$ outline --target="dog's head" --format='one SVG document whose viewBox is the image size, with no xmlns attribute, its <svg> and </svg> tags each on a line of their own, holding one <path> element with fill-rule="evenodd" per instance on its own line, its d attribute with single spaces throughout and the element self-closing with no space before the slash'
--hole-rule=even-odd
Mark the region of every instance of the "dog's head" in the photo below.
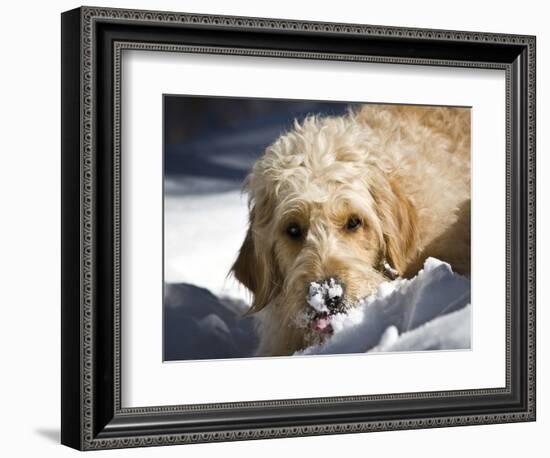
<svg viewBox="0 0 550 458">
<path fill-rule="evenodd" d="M 373 158 L 369 151 L 380 146 L 369 141 L 369 129 L 350 115 L 340 118 L 324 118 L 310 117 L 277 140 L 255 164 L 246 182 L 246 189 L 249 194 L 250 219 L 248 232 L 232 270 L 237 279 L 254 294 L 251 312 L 257 312 L 267 306 L 280 308 L 280 316 L 289 324 L 308 311 L 318 315 L 341 311 L 373 292 L 382 281 L 387 280 L 384 273 L 385 264 L 402 273 L 407 261 L 415 252 L 417 243 L 416 211 L 390 170 Z M 323 294 L 325 300 L 321 308 L 319 300 Z"/>
</svg>

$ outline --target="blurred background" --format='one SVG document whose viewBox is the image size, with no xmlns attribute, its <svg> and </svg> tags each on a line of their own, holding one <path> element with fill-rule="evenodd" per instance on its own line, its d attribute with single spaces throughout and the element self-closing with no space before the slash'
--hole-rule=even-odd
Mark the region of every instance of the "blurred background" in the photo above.
<svg viewBox="0 0 550 458">
<path fill-rule="evenodd" d="M 165 192 L 170 193 L 180 192 L 185 194 L 218 192 L 239 188 L 253 163 L 276 138 L 291 127 L 294 119 L 300 120 L 309 114 L 338 115 L 345 113 L 350 105 L 346 103 L 266 99 L 184 96 L 165 95 L 164 100 L 165 146 Z"/>
</svg>

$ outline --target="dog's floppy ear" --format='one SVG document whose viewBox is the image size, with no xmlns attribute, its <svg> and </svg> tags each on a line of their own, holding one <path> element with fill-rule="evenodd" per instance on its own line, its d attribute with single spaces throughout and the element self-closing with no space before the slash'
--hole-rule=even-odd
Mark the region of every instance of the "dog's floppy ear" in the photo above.
<svg viewBox="0 0 550 458">
<path fill-rule="evenodd" d="M 274 264 L 275 260 L 272 251 L 266 246 L 256 244 L 253 232 L 254 222 L 254 209 L 252 209 L 249 226 L 245 239 L 241 247 L 237 258 L 231 270 L 236 278 L 253 293 L 254 296 L 252 305 L 247 314 L 248 315 L 256 312 L 264 308 L 276 294 L 279 283 L 275 278 L 277 269 Z"/>
<path fill-rule="evenodd" d="M 240 249 L 238 256 L 231 269 L 231 271 L 234 275 L 236 279 L 252 292 L 255 292 L 257 284 L 255 262 L 255 251 L 253 237 L 251 230 L 251 226 L 249 226 L 245 239 Z"/>
<path fill-rule="evenodd" d="M 385 245 L 385 257 L 391 266 L 398 271 L 400 275 L 404 274 L 408 262 L 416 255 L 419 245 L 419 234 L 417 224 L 417 215 L 416 210 L 410 199 L 403 193 L 396 179 L 389 178 L 374 188 L 372 193 L 377 205 L 378 213 L 382 223 L 382 228 Z"/>
</svg>

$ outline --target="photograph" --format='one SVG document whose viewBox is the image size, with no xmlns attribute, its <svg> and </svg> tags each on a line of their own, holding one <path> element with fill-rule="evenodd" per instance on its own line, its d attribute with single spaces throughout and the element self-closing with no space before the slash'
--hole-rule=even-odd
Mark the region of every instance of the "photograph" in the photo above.
<svg viewBox="0 0 550 458">
<path fill-rule="evenodd" d="M 471 197 L 471 107 L 392 104 L 365 101 L 353 102 L 163 94 L 163 227 L 164 233 L 163 362 L 261 357 L 286 357 L 366 353 L 470 350 L 472 325 L 470 217 Z"/>
</svg>

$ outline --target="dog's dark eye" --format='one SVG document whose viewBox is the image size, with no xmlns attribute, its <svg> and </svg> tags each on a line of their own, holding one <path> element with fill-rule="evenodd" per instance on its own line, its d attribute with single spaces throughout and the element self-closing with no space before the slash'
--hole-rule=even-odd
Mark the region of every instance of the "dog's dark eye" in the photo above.
<svg viewBox="0 0 550 458">
<path fill-rule="evenodd" d="M 354 216 L 349 218 L 346 224 L 346 229 L 349 231 L 354 231 L 358 229 L 361 225 L 362 224 L 361 220 L 357 217 Z"/>
<path fill-rule="evenodd" d="M 286 231 L 286 233 L 290 238 L 295 239 L 300 239 L 302 236 L 302 230 L 300 226 L 296 223 L 291 223 L 287 226 Z"/>
</svg>

